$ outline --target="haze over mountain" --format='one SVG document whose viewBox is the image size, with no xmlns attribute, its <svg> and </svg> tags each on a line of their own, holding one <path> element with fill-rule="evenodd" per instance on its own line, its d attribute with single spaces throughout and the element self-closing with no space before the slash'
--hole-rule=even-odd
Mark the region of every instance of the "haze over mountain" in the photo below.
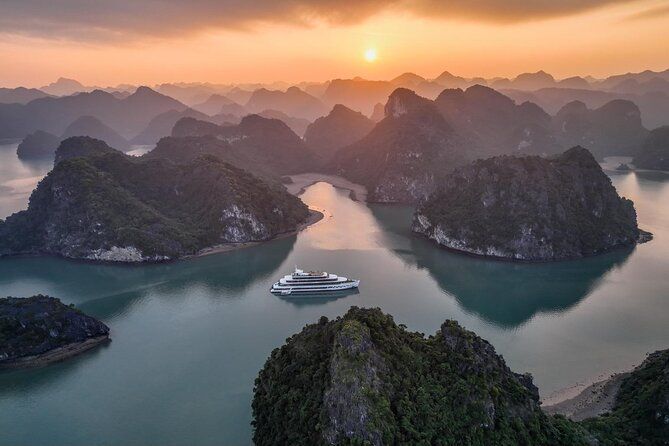
<svg viewBox="0 0 669 446">
<path fill-rule="evenodd" d="M 69 124 L 81 116 L 93 115 L 127 139 L 133 137 L 146 127 L 157 114 L 172 110 L 183 111 L 186 106 L 172 98 L 162 95 L 147 87 L 139 87 L 134 93 L 122 99 L 116 98 L 113 94 L 98 90 L 87 93 L 79 93 L 71 96 L 42 98 L 32 101 L 25 105 L 15 104 L 0 104 L 0 138 L 21 138 L 37 130 L 47 131 L 54 134 L 62 134 Z"/>
<path fill-rule="evenodd" d="M 44 131 L 39 130 L 26 136 L 17 147 L 17 156 L 21 159 L 32 159 L 52 157 L 62 138 Z"/>
<path fill-rule="evenodd" d="M 358 141 L 338 151 L 332 164 L 333 170 L 353 181 L 367 186 L 370 200 L 381 202 L 417 202 L 429 196 L 445 174 L 453 168 L 466 162 L 469 156 L 465 149 L 466 144 L 439 112 L 433 102 L 417 95 L 410 90 L 399 88 L 392 93 L 385 107 L 385 118 L 375 125 L 369 133 Z"/>
<path fill-rule="evenodd" d="M 227 109 L 232 106 L 236 106 L 243 107 L 230 99 L 220 94 L 213 94 L 208 97 L 206 101 L 195 105 L 193 105 L 193 109 L 205 114 L 212 116 L 221 113 L 224 109 L 224 105 Z"/>
<path fill-rule="evenodd" d="M 647 136 L 639 150 L 635 154 L 633 161 L 634 165 L 639 168 L 657 170 L 669 170 L 669 126 L 665 126 L 652 130 Z"/>
<path fill-rule="evenodd" d="M 237 153 L 246 160 L 253 160 L 259 169 L 272 169 L 275 175 L 284 175 L 303 172 L 315 167 L 316 157 L 301 138 L 297 135 L 283 122 L 277 119 L 265 118 L 255 114 L 244 117 L 238 125 L 230 126 L 220 126 L 209 122 L 201 121 L 191 118 L 183 118 L 176 123 L 172 132 L 172 137 L 188 137 L 213 136 L 229 145 Z M 241 168 L 249 168 L 248 164 Z"/>
<path fill-rule="evenodd" d="M 251 113 L 257 113 L 266 110 L 278 110 L 290 116 L 313 120 L 327 113 L 327 107 L 318 99 L 301 90 L 297 87 L 290 87 L 285 92 L 278 90 L 268 90 L 264 88 L 255 90 L 244 107 Z"/>
<path fill-rule="evenodd" d="M 352 110 L 340 104 L 334 106 L 328 115 L 323 117 L 319 118 L 308 126 L 304 135 L 305 140 L 308 146 L 321 156 L 323 159 L 328 160 L 334 156 L 335 150 L 356 142 L 369 133 L 374 126 L 374 122 L 361 113 Z"/>
<path fill-rule="evenodd" d="M 0 103 L 4 103 L 9 104 L 14 103 L 25 104 L 33 100 L 50 96 L 39 89 L 21 87 L 13 88 L 4 88 L 0 87 Z"/>
<path fill-rule="evenodd" d="M 181 111 L 171 110 L 157 115 L 148 123 L 147 127 L 134 137 L 131 141 L 132 144 L 147 145 L 155 144 L 163 137 L 170 135 L 175 124 L 181 119 L 187 117 L 202 120 L 214 120 L 205 114 L 191 108 L 187 108 Z"/>
<path fill-rule="evenodd" d="M 62 134 L 61 139 L 65 139 L 76 136 L 86 136 L 104 141 L 105 143 L 122 151 L 127 150 L 130 146 L 127 140 L 112 129 L 93 116 L 82 116 L 69 125 Z"/>
<path fill-rule="evenodd" d="M 518 152 L 542 154 L 552 153 L 558 150 L 554 139 L 550 133 L 551 116 L 533 103 L 526 102 L 518 106 L 509 98 L 489 87 L 475 85 L 464 91 L 460 89 L 444 90 L 435 100 L 435 104 L 445 119 L 455 127 L 459 133 L 475 142 L 480 154 L 494 154 Z"/>
<path fill-rule="evenodd" d="M 588 109 L 585 104 L 579 101 L 570 102 L 561 109 L 554 118 L 554 125 L 557 137 L 563 146 L 581 145 L 588 148 L 599 158 L 608 155 L 619 155 L 632 156 L 639 148 L 647 134 L 647 130 L 642 126 L 640 110 L 633 102 L 615 99 L 594 110 Z"/>
<path fill-rule="evenodd" d="M 82 84 L 77 80 L 60 77 L 58 80 L 40 88 L 40 90 L 48 94 L 55 96 L 68 96 L 76 93 L 85 92 L 89 91 L 90 89 Z"/>
<path fill-rule="evenodd" d="M 286 124 L 289 128 L 299 136 L 303 137 L 307 128 L 312 122 L 307 119 L 294 117 L 287 114 L 281 111 L 271 109 L 267 109 L 257 113 L 260 116 L 271 119 L 276 119 L 280 120 Z"/>
</svg>

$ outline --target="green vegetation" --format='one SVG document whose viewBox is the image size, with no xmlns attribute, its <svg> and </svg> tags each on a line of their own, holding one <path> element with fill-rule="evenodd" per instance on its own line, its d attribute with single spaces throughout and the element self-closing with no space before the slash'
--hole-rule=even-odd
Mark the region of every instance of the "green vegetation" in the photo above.
<svg viewBox="0 0 669 446">
<path fill-rule="evenodd" d="M 74 258 L 131 261 L 168 259 L 194 253 L 203 248 L 222 243 L 268 239 L 280 233 L 293 230 L 308 217 L 308 209 L 302 202 L 279 186 L 271 186 L 250 174 L 210 155 L 201 155 L 181 164 L 162 159 L 137 160 L 112 149 L 100 141 L 81 138 L 82 147 L 76 147 L 76 137 L 68 141 L 67 156 L 56 156 L 61 160 L 41 182 L 31 196 L 28 210 L 10 216 L 0 227 L 0 255 L 31 253 L 55 254 Z M 83 156 L 89 148 L 92 154 Z M 124 251 L 110 254 L 115 249 Z"/>
<path fill-rule="evenodd" d="M 477 254 L 525 260 L 553 260 L 582 257 L 599 253 L 621 246 L 628 246 L 636 243 L 640 236 L 633 204 L 630 200 L 619 197 L 610 180 L 590 153 L 581 147 L 575 147 L 554 158 L 501 156 L 477 161 L 450 174 L 442 188 L 417 209 L 412 230 L 421 233 L 447 247 Z"/>
<path fill-rule="evenodd" d="M 529 377 L 511 372 L 489 343 L 448 320 L 435 335 L 425 338 L 423 334 L 410 332 L 396 325 L 391 317 L 376 309 L 369 310 L 352 307 L 346 315 L 331 322 L 324 318 L 288 339 L 287 344 L 273 352 L 256 380 L 253 404 L 256 445 L 277 444 L 307 445 L 330 444 L 483 445 L 572 445 L 587 444 L 587 431 L 561 417 L 548 417 L 539 408 L 537 391 Z"/>
<path fill-rule="evenodd" d="M 108 335 L 109 330 L 107 326 L 71 306 L 63 305 L 59 299 L 42 295 L 37 295 L 27 298 L 0 298 L 0 368 L 6 365 L 11 365 L 15 360 L 30 356 L 40 355 L 54 349 L 71 343 L 84 341 L 90 338 Z"/>
<path fill-rule="evenodd" d="M 409 332 L 380 310 L 352 307 L 344 316 L 331 321 L 324 317 L 286 340 L 286 344 L 274 350 L 256 379 L 252 406 L 255 426 L 254 443 L 259 446 L 274 444 L 309 445 L 531 445 L 664 446 L 669 440 L 669 350 L 654 353 L 623 382 L 612 411 L 604 416 L 578 423 L 561 416 L 548 416 L 540 409 L 537 390 L 530 376 L 513 373 L 489 343 L 450 320 L 445 321 L 437 333 L 426 338 L 422 333 Z"/>
<path fill-rule="evenodd" d="M 610 413 L 596 419 L 586 420 L 583 424 L 597 435 L 603 445 L 624 445 L 657 446 L 669 444 L 669 350 L 654 352 L 628 377 L 624 380 L 618 393 L 615 406 Z"/>
</svg>

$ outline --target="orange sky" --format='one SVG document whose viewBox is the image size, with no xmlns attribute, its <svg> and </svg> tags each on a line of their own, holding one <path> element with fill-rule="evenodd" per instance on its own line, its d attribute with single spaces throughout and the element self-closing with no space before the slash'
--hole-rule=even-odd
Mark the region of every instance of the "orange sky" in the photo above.
<svg viewBox="0 0 669 446">
<path fill-rule="evenodd" d="M 75 78 L 88 85 L 114 85 L 120 83 L 149 84 L 177 81 L 205 81 L 223 83 L 315 80 L 359 76 L 376 79 L 388 79 L 408 70 L 429 77 L 434 77 L 444 70 L 463 76 L 513 76 L 521 72 L 543 69 L 559 78 L 577 75 L 601 76 L 645 69 L 663 70 L 669 68 L 669 3 L 665 0 L 618 0 L 597 9 L 546 18 L 532 17 L 515 20 L 436 15 L 396 9 L 383 10 L 357 22 L 317 20 L 306 25 L 280 21 L 263 21 L 234 29 L 227 25 L 189 29 L 166 35 L 119 31 L 112 37 L 76 37 L 56 38 L 28 32 L 10 31 L 0 35 L 0 86 L 41 86 L 62 76 Z M 371 64 L 362 57 L 368 48 L 376 48 L 379 58 Z"/>
</svg>

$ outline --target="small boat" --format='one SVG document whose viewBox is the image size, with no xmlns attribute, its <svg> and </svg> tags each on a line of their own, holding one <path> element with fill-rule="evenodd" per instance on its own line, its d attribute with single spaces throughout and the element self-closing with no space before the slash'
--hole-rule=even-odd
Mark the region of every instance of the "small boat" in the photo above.
<svg viewBox="0 0 669 446">
<path fill-rule="evenodd" d="M 360 280 L 350 279 L 326 272 L 314 271 L 306 272 L 296 267 L 293 273 L 285 276 L 271 286 L 270 293 L 277 294 L 283 296 L 298 294 L 309 294 L 330 293 L 338 291 L 349 290 L 353 288 L 358 288 Z"/>
</svg>

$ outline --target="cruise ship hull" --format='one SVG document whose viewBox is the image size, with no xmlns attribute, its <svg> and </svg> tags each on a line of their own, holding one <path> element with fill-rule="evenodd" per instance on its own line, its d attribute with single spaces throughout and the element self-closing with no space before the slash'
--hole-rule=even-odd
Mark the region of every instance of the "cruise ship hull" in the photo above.
<svg viewBox="0 0 669 446">
<path fill-rule="evenodd" d="M 340 291 L 349 290 L 354 288 L 358 288 L 360 281 L 358 280 L 350 280 L 350 281 L 328 284 L 321 284 L 310 286 L 303 285 L 299 286 L 284 285 L 278 283 L 274 284 L 270 290 L 271 293 L 279 295 L 307 294 L 314 295 L 324 293 L 325 294 Z"/>
</svg>

